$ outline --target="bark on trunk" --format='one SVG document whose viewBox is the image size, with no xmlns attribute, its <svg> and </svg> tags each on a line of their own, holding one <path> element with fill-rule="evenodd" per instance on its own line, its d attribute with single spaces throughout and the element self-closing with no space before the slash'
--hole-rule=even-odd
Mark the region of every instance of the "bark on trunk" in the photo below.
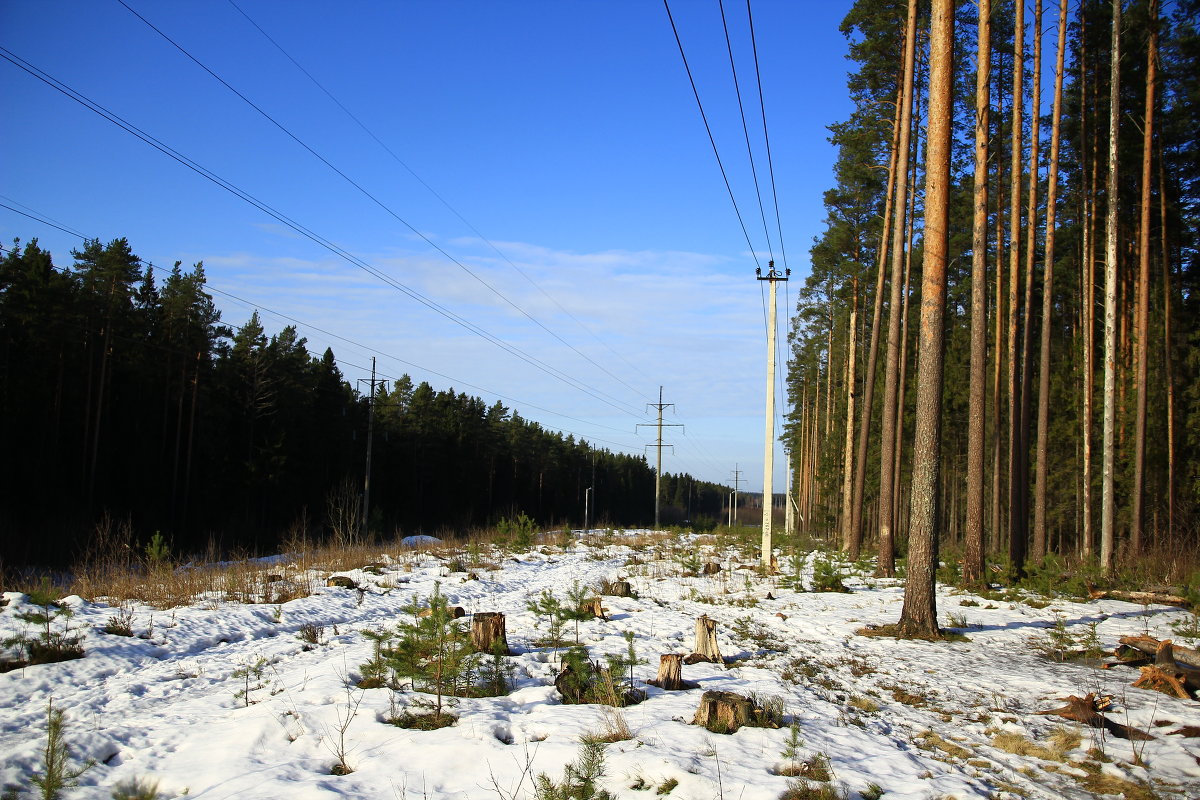
<svg viewBox="0 0 1200 800">
<path fill-rule="evenodd" d="M 1141 202 L 1139 226 L 1139 263 L 1137 305 L 1137 394 L 1135 420 L 1135 457 L 1130 544 L 1132 551 L 1137 554 L 1142 548 L 1145 517 L 1144 503 L 1145 487 L 1145 461 L 1149 342 L 1150 242 L 1151 230 L 1151 173 L 1157 56 L 1157 0 L 1150 0 L 1148 13 L 1150 30 L 1147 54 L 1141 181 Z"/>
<path fill-rule="evenodd" d="M 856 449 L 852 506 L 852 536 L 849 554 L 851 558 L 858 559 L 864 534 L 862 517 L 869 438 L 873 409 L 873 398 L 877 365 L 888 250 L 888 240 L 898 155 L 903 92 L 902 81 L 898 83 L 889 158 L 887 190 L 883 220 L 881 230 L 868 357 L 864 376 L 863 399 Z M 890 309 L 888 313 L 897 313 L 895 309 Z"/>
<path fill-rule="evenodd" d="M 973 242 L 971 313 L 971 346 L 970 367 L 966 538 L 962 577 L 969 585 L 983 582 L 984 556 L 984 468 L 986 395 L 987 325 L 987 248 L 988 202 L 987 170 L 989 119 L 990 49 L 990 0 L 979 0 L 977 52 Z"/>
<path fill-rule="evenodd" d="M 1115 496 L 1114 492 L 1116 433 L 1116 371 L 1117 349 L 1116 331 L 1118 263 L 1117 246 L 1118 142 L 1120 116 L 1120 50 L 1121 0 L 1113 0 L 1109 117 L 1108 173 L 1106 187 L 1104 362 L 1104 394 L 1102 472 L 1102 498 L 1100 564 L 1105 573 L 1112 571 L 1115 540 Z"/>
<path fill-rule="evenodd" d="M 1053 302 L 1053 280 L 1057 218 L 1056 213 L 1063 76 L 1064 69 L 1067 11 L 1067 0 L 1060 0 L 1056 52 L 1056 73 L 1053 104 L 1047 200 L 1047 214 L 1042 297 L 1042 324 L 1040 352 L 1036 458 L 1036 479 L 1034 522 L 1034 555 L 1044 555 L 1047 549 L 1047 502 L 1051 330 Z"/>
<path fill-rule="evenodd" d="M 895 503 L 893 473 L 900 347 L 900 316 L 894 311 L 900 307 L 901 274 L 903 263 L 905 216 L 901 211 L 905 206 L 908 194 L 908 170 L 916 44 L 917 0 L 909 0 L 906 19 L 903 86 L 901 109 L 900 137 L 897 152 L 895 215 L 892 224 L 890 308 L 894 310 L 889 316 L 881 429 L 880 520 L 877 573 L 891 578 L 895 573 L 894 535 L 892 523 Z"/>
<path fill-rule="evenodd" d="M 937 496 L 939 483 L 948 235 L 948 210 L 951 148 L 952 66 L 954 27 L 953 0 L 934 0 L 931 23 L 929 120 L 927 129 L 924 275 L 922 281 L 916 413 L 908 569 L 899 631 L 907 636 L 937 636 L 935 586 L 938 535 Z"/>
</svg>

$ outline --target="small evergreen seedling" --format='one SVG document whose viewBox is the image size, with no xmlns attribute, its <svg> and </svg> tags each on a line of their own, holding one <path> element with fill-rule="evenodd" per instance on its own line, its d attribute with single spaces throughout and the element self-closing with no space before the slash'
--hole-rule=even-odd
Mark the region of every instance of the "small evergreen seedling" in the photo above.
<svg viewBox="0 0 1200 800">
<path fill-rule="evenodd" d="M 493 643 L 492 651 L 489 658 L 482 663 L 479 669 L 478 689 L 483 696 L 499 696 L 506 695 L 511 689 L 514 683 L 515 665 L 509 662 L 502 642 L 497 638 Z"/>
<path fill-rule="evenodd" d="M 265 657 L 259 656 L 256 660 L 244 664 L 232 673 L 232 677 L 242 681 L 242 686 L 234 693 L 234 697 L 243 701 L 246 708 L 255 702 L 251 695 L 253 691 L 266 688 L 262 680 L 268 662 Z"/>
<path fill-rule="evenodd" d="M 584 741 L 577 761 L 565 767 L 562 780 L 556 783 L 545 773 L 539 774 L 535 780 L 535 800 L 615 800 L 615 796 L 605 790 L 597 788 L 597 784 L 604 774 L 604 744 L 596 741 Z"/>
<path fill-rule="evenodd" d="M 78 778 L 97 763 L 91 759 L 78 766 L 71 766 L 71 752 L 64 735 L 65 713 L 60 709 L 54 708 L 51 700 L 47 705 L 47 742 L 43 754 L 43 773 L 32 776 L 31 780 L 39 789 L 42 800 L 57 800 L 63 790 L 78 786 Z"/>
<path fill-rule="evenodd" d="M 14 617 L 38 630 L 35 636 L 23 631 L 2 641 L 5 647 L 15 647 L 25 653 L 25 664 L 46 664 L 84 657 L 82 642 L 83 632 L 72 628 L 69 622 L 75 612 L 68 606 L 59 607 L 47 602 L 34 610 L 17 612 Z"/>
</svg>

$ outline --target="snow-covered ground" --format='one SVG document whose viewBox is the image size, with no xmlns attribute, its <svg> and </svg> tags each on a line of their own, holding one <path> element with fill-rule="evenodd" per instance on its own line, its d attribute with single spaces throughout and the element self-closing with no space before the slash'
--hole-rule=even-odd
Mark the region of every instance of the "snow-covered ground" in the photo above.
<svg viewBox="0 0 1200 800">
<path fill-rule="evenodd" d="M 64 798 L 109 798 L 115 785 L 138 777 L 157 781 L 161 798 L 532 798 L 532 776 L 544 772 L 557 779 L 580 752 L 580 735 L 606 727 L 603 706 L 563 704 L 552 683 L 558 667 L 525 602 L 548 588 L 561 598 L 572 583 L 627 577 L 639 597 L 603 599 L 609 619 L 583 622 L 580 636 L 594 657 L 626 651 L 628 630 L 643 664 L 634 671 L 649 699 L 622 711 L 634 738 L 607 745 L 603 787 L 619 798 L 651 798 L 672 785 L 670 799 L 776 800 L 787 787 L 785 748 L 790 730 L 746 727 L 726 736 L 689 724 L 706 688 L 779 697 L 802 742 L 799 761 L 823 752 L 847 797 L 921 798 L 1092 797 L 1083 776 L 1108 775 L 1153 787 L 1160 797 L 1200 798 L 1200 740 L 1167 734 L 1185 725 L 1200 725 L 1200 704 L 1130 687 L 1138 672 L 1051 661 L 1035 653 L 1030 639 L 1045 641 L 1058 618 L 1080 636 L 1090 623 L 1108 650 L 1126 633 L 1172 638 L 1171 623 L 1187 616 L 1177 609 L 1112 601 L 1054 602 L 1043 608 L 980 598 L 939 586 L 938 607 L 943 624 L 965 625 L 970 642 L 899 641 L 855 634 L 866 625 L 896 622 L 902 602 L 903 583 L 851 576 L 849 594 L 797 592 L 736 567 L 745 562 L 724 558 L 718 575 L 681 578 L 678 560 L 657 560 L 654 548 L 636 552 L 617 535 L 615 543 L 551 547 L 499 557 L 473 581 L 430 551 L 380 553 L 383 570 L 346 572 L 359 588 L 331 588 L 276 606 L 206 598 L 173 610 L 134 607 L 133 638 L 102 632 L 117 610 L 105 604 L 66 598 L 76 613 L 70 624 L 85 630 L 85 658 L 0 673 L 0 783 L 31 787 L 29 777 L 41 769 L 48 700 L 67 712 L 66 738 L 75 764 L 88 757 L 98 762 Z M 505 613 L 517 687 L 505 697 L 456 700 L 457 725 L 429 733 L 386 724 L 392 706 L 411 703 L 413 693 L 353 687 L 373 645 L 361 632 L 407 619 L 402 607 L 431 593 L 436 581 L 453 606 Z M 697 616 L 715 618 L 721 652 L 734 663 L 685 665 L 683 675 L 700 688 L 670 693 L 641 683 L 654 677 L 661 653 L 691 653 Z M 1036 712 L 1061 706 L 1060 698 L 1092 692 L 1114 695 L 1113 720 L 1152 733 L 1154 740 L 1136 744 Z M 1061 727 L 1078 731 L 1082 741 L 1061 761 L 1014 754 L 993 744 L 998 733 L 1014 733 L 1042 745 Z M 9 593 L 0 615 L 0 637 L 10 637 L 25 627 L 14 615 L 29 608 L 23 595 Z M 307 647 L 298 634 L 305 623 L 325 628 L 321 644 Z M 331 775 L 340 742 L 353 774 Z M 360 702 L 343 735 L 339 723 Z"/>
</svg>

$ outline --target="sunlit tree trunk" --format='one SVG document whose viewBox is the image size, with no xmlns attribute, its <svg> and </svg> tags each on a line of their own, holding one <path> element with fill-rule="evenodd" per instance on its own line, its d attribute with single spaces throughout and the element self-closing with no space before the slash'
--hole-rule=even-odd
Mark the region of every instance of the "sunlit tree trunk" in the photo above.
<svg viewBox="0 0 1200 800">
<path fill-rule="evenodd" d="M 1104 572 L 1110 572 L 1113 568 L 1115 511 L 1114 483 L 1116 434 L 1117 291 L 1118 265 L 1117 240 L 1118 138 L 1120 115 L 1120 52 L 1121 0 L 1113 0 L 1109 117 L 1108 170 L 1106 186 L 1104 355 L 1104 390 L 1102 468 L 1102 493 L 1100 563 Z"/>
<path fill-rule="evenodd" d="M 967 583 L 977 584 L 983 581 L 984 557 L 984 462 L 985 440 L 987 333 L 988 155 L 990 60 L 990 0 L 979 0 L 978 15 L 975 134 L 973 242 L 971 312 L 971 339 L 968 440 L 966 537 L 962 577 Z"/>
<path fill-rule="evenodd" d="M 1160 237 L 1163 295 L 1164 356 L 1167 409 L 1167 480 L 1168 484 L 1166 533 L 1168 541 L 1173 539 L 1176 495 L 1175 470 L 1175 398 L 1172 333 L 1172 308 L 1174 290 L 1169 263 L 1167 225 L 1165 167 L 1164 169 L 1161 143 L 1159 149 Z"/>
<path fill-rule="evenodd" d="M 1019 0 L 1015 5 L 1011 151 L 1010 176 L 1009 273 L 1007 351 L 1007 401 L 1008 503 L 1009 513 L 1008 536 L 1008 554 L 1014 574 L 1019 577 L 1022 572 L 1025 554 L 1025 532 L 1021 509 L 1021 463 L 1022 457 L 1020 441 L 1020 355 L 1019 346 L 1021 254 L 1022 141 L 1024 2 Z"/>
<path fill-rule="evenodd" d="M 898 375 L 900 340 L 899 314 L 893 313 L 889 315 L 881 432 L 880 522 L 877 572 L 882 576 L 893 576 L 895 555 L 892 525 L 894 497 L 893 492 L 893 473 Z M 896 212 L 892 228 L 890 309 L 900 308 L 901 269 L 903 262 L 904 215 L 898 212 L 904 207 L 908 192 L 908 166 L 915 64 L 917 0 L 909 0 L 906 19 L 903 84 L 901 103 L 902 114 L 896 173 Z"/>
<path fill-rule="evenodd" d="M 871 425 L 879 340 L 888 251 L 888 241 L 897 163 L 901 118 L 902 85 L 898 85 L 889 157 L 887 190 L 883 220 L 881 230 L 869 349 L 864 379 L 862 410 L 856 450 L 852 507 L 852 529 L 849 556 L 854 559 L 858 558 L 863 538 L 862 507 L 863 503 L 869 434 Z"/>
<path fill-rule="evenodd" d="M 841 518 L 842 550 L 848 553 L 853 550 L 853 520 L 855 515 L 851 508 L 853 472 L 853 450 L 855 407 L 857 337 L 857 316 L 858 294 L 857 278 L 854 278 L 853 303 L 848 328 L 846 386 L 846 413 L 845 442 L 843 454 L 843 472 Z"/>
<path fill-rule="evenodd" d="M 1034 547 L 1036 555 L 1044 555 L 1046 547 L 1050 371 L 1051 341 L 1051 324 L 1053 304 L 1053 284 L 1057 217 L 1056 213 L 1063 79 L 1068 1 L 1060 0 L 1057 34 L 1055 76 L 1047 198 L 1047 214 L 1042 299 L 1042 323 L 1040 350 L 1036 460 L 1036 483 L 1034 525 Z"/>
<path fill-rule="evenodd" d="M 1021 405 L 1019 436 L 1020 448 L 1020 480 L 1019 487 L 1021 528 L 1028 541 L 1029 511 L 1029 468 L 1028 451 L 1030 436 L 1030 417 L 1032 393 L 1032 355 L 1033 287 L 1036 257 L 1040 150 L 1042 22 L 1042 1 L 1034 0 L 1034 62 L 1032 80 L 1031 130 L 1030 135 L 1028 204 L 1026 214 L 1026 253 L 1024 271 L 1025 288 L 1023 306 L 1020 391 Z M 1040 542 L 1034 537 L 1031 543 L 1033 559 L 1040 560 L 1045 553 L 1045 533 L 1043 528 Z"/>
<path fill-rule="evenodd" d="M 1145 111 L 1144 115 L 1139 233 L 1139 261 L 1136 335 L 1137 391 L 1135 426 L 1135 460 L 1130 545 L 1135 554 L 1142 549 L 1144 530 L 1145 460 L 1149 343 L 1149 315 L 1151 212 L 1151 175 L 1155 95 L 1157 75 L 1157 33 L 1158 15 L 1157 0 L 1150 0 L 1148 13 L 1150 22 L 1145 89 Z"/>
<path fill-rule="evenodd" d="M 932 0 L 929 117 L 926 149 L 924 251 L 918 355 L 916 418 L 907 574 L 904 600 L 898 630 L 902 636 L 938 636 L 935 588 L 938 534 L 938 487 L 939 483 L 947 264 L 952 113 L 952 68 L 954 28 L 954 0 Z"/>
</svg>

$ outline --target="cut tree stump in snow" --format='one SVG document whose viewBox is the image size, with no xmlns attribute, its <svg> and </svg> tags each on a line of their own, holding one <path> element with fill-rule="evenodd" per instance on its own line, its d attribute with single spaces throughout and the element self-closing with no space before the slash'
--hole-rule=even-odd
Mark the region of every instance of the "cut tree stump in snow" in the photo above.
<svg viewBox="0 0 1200 800">
<path fill-rule="evenodd" d="M 681 654 L 662 654 L 660 658 L 659 670 L 656 678 L 646 682 L 663 690 L 673 691 L 697 688 L 697 684 L 682 679 L 682 665 L 684 658 Z"/>
<path fill-rule="evenodd" d="M 1037 715 L 1056 715 L 1095 728 L 1107 730 L 1119 738 L 1136 741 L 1147 741 L 1156 738 L 1142 730 L 1119 724 L 1105 717 L 1101 712 L 1111 706 L 1112 696 L 1097 697 L 1095 693 L 1089 693 L 1083 698 L 1071 695 L 1064 699 L 1068 705 L 1052 710 L 1036 712 Z"/>
<path fill-rule="evenodd" d="M 633 591 L 631 583 L 625 580 L 616 580 L 608 584 L 606 588 L 608 589 L 607 594 L 619 597 L 633 597 Z"/>
<path fill-rule="evenodd" d="M 500 612 L 479 612 L 474 615 L 472 620 L 471 637 L 473 645 L 478 652 L 487 653 L 493 653 L 498 644 L 504 654 L 510 654 L 506 638 L 506 624 L 505 615 Z"/>
<path fill-rule="evenodd" d="M 710 561 L 705 563 L 702 568 L 701 573 L 704 575 L 710 575 L 718 573 L 723 569 L 719 563 Z"/>
<path fill-rule="evenodd" d="M 718 646 L 715 635 L 715 628 L 716 622 L 705 614 L 696 619 L 696 641 L 694 651 L 683 660 L 688 665 L 704 661 L 715 663 L 725 663 Z"/>
<path fill-rule="evenodd" d="M 740 727 L 751 724 L 753 716 L 753 703 L 749 698 L 732 692 L 715 690 L 704 691 L 692 724 L 704 727 L 711 732 L 731 734 L 737 731 Z"/>
<path fill-rule="evenodd" d="M 464 608 L 460 606 L 448 606 L 447 611 L 451 619 L 458 619 L 467 615 Z M 428 608 L 423 608 L 418 613 L 418 617 L 428 617 L 432 615 L 432 609 Z"/>
<path fill-rule="evenodd" d="M 597 597 L 586 600 L 579 609 L 584 613 L 589 613 L 594 617 L 603 620 L 607 620 L 603 610 L 601 598 Z"/>
</svg>

